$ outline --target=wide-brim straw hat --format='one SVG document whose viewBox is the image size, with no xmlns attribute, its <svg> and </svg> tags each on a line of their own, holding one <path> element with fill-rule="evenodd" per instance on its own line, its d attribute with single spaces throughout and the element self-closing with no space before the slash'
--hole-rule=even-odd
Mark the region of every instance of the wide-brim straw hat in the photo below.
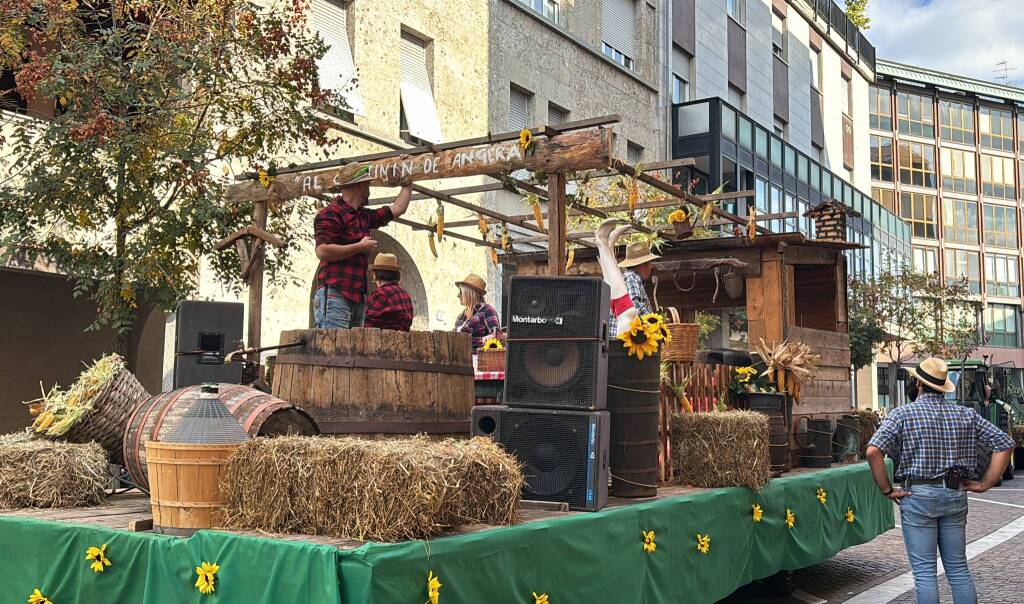
<svg viewBox="0 0 1024 604">
<path fill-rule="evenodd" d="M 943 360 L 936 358 L 928 358 L 917 364 L 914 368 L 908 369 L 908 373 L 926 385 L 941 392 L 947 393 L 955 391 L 956 387 L 948 377 L 948 366 Z"/>
<path fill-rule="evenodd" d="M 625 259 L 617 265 L 621 268 L 628 268 L 637 266 L 647 262 L 656 260 L 661 257 L 651 251 L 649 243 L 641 242 L 634 242 L 627 246 Z"/>
<path fill-rule="evenodd" d="M 372 180 L 373 176 L 367 166 L 363 166 L 357 170 L 355 174 L 348 180 L 338 185 L 341 189 L 342 188 L 358 184 L 364 182 L 368 182 Z"/>
<path fill-rule="evenodd" d="M 398 263 L 397 257 L 395 254 L 387 253 L 380 253 L 375 256 L 373 261 L 369 266 L 369 270 L 380 270 L 401 272 L 401 268 Z"/>
<path fill-rule="evenodd" d="M 457 286 L 465 285 L 482 294 L 486 294 L 486 283 L 484 279 L 478 275 L 474 274 L 469 274 L 464 280 L 455 282 Z"/>
</svg>

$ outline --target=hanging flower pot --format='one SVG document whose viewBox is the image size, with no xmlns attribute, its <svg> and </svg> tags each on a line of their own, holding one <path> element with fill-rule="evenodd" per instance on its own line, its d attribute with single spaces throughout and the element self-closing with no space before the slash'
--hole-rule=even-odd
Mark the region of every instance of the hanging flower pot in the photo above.
<svg viewBox="0 0 1024 604">
<path fill-rule="evenodd" d="M 672 212 L 668 217 L 668 221 L 673 227 L 676 240 L 683 240 L 689 238 L 693 233 L 693 229 L 690 216 L 686 213 L 684 209 L 680 208 Z"/>
<path fill-rule="evenodd" d="M 743 278 L 737 271 L 733 271 L 722 276 L 723 287 L 727 296 L 731 299 L 739 298 L 743 294 L 744 283 Z"/>
</svg>

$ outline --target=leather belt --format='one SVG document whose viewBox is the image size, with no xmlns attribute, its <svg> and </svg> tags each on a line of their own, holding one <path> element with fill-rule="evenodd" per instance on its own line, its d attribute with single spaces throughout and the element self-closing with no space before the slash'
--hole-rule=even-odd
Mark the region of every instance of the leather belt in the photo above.
<svg viewBox="0 0 1024 604">
<path fill-rule="evenodd" d="M 904 488 L 912 488 L 913 485 L 943 485 L 947 488 L 955 490 L 959 489 L 960 478 L 955 476 L 947 475 L 942 477 L 929 479 L 917 478 L 905 478 L 902 483 Z"/>
</svg>

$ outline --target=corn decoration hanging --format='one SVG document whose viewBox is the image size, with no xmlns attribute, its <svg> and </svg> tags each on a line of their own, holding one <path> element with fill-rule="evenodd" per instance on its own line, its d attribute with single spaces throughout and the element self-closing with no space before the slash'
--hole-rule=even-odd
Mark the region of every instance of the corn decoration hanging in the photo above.
<svg viewBox="0 0 1024 604">
<path fill-rule="evenodd" d="M 567 258 L 565 268 L 565 272 L 568 273 L 569 269 L 573 266 L 575 259 L 575 246 L 570 246 L 567 251 Z"/>
<path fill-rule="evenodd" d="M 510 246 L 510 238 L 507 223 L 503 222 L 501 224 L 501 249 L 507 251 Z"/>
<path fill-rule="evenodd" d="M 545 232 L 543 213 L 540 205 L 540 201 L 537 195 L 533 193 L 529 193 L 525 199 L 526 204 L 531 208 L 534 218 L 539 230 L 543 233 Z"/>
<path fill-rule="evenodd" d="M 488 240 L 489 227 L 487 222 L 482 214 L 478 214 L 478 228 L 480 232 L 482 238 L 486 241 Z"/>
<path fill-rule="evenodd" d="M 444 234 L 445 216 L 443 203 L 438 199 L 436 210 L 437 219 L 436 226 L 436 233 L 438 242 L 442 241 Z"/>
<path fill-rule="evenodd" d="M 821 356 L 813 352 L 810 346 L 801 342 L 784 341 L 771 347 L 764 342 L 763 338 L 759 338 L 755 346 L 756 350 L 766 365 L 766 369 L 762 375 L 768 376 L 776 385 L 778 392 L 790 394 L 798 404 L 801 399 L 801 388 L 814 376 L 817 367 L 821 360 Z"/>
<path fill-rule="evenodd" d="M 747 237 L 752 241 L 756 238 L 757 232 L 757 227 L 756 223 L 757 215 L 757 211 L 756 206 L 750 205 L 748 209 Z"/>
<path fill-rule="evenodd" d="M 435 239 L 437 236 L 436 230 L 436 226 L 432 218 L 428 223 L 429 228 L 426 234 L 427 234 L 428 246 L 434 258 L 438 258 L 439 256 L 437 250 Z"/>
</svg>

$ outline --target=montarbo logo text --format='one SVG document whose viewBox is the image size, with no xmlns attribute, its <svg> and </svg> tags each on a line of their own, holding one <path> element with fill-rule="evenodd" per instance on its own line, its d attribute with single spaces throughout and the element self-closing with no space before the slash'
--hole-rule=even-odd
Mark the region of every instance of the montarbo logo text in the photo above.
<svg viewBox="0 0 1024 604">
<path fill-rule="evenodd" d="M 512 323 L 540 324 L 544 325 L 548 324 L 561 325 L 563 324 L 563 317 L 559 316 L 555 317 L 521 316 L 517 315 L 513 315 L 511 319 Z"/>
</svg>

